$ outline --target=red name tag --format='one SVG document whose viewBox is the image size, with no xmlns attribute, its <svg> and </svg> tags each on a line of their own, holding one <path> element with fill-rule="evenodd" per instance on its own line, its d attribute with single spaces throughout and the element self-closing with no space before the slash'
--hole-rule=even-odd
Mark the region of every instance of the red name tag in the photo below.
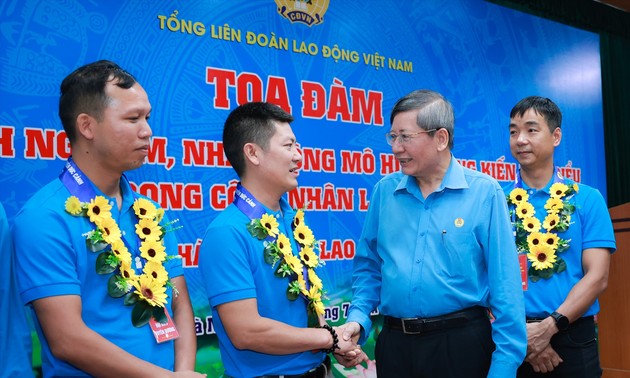
<svg viewBox="0 0 630 378">
<path fill-rule="evenodd" d="M 175 339 L 179 337 L 179 334 L 171 317 L 166 309 L 164 309 L 167 318 L 167 322 L 163 323 L 160 323 L 151 318 L 149 322 L 151 328 L 157 342 L 157 343 L 161 343 L 166 341 Z"/>
<path fill-rule="evenodd" d="M 525 292 L 528 288 L 528 284 L 527 265 L 527 256 L 524 254 L 519 254 L 518 256 L 522 282 L 522 287 Z"/>
</svg>

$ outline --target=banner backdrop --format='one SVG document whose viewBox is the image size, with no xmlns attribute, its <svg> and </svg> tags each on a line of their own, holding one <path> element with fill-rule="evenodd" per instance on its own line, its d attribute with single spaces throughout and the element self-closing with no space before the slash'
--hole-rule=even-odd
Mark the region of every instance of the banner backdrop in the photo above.
<svg viewBox="0 0 630 378">
<path fill-rule="evenodd" d="M 320 244 L 320 258 L 327 263 L 322 277 L 328 293 L 326 316 L 334 324 L 343 323 L 351 298 L 352 261 L 373 186 L 382 176 L 399 168 L 383 135 L 389 130 L 389 112 L 397 99 L 416 88 L 436 89 L 453 103 L 456 115 L 454 155 L 466 166 L 489 174 L 503 182 L 515 179 L 516 166 L 508 148 L 509 111 L 518 100 L 531 94 L 553 98 L 563 111 L 563 142 L 556 152 L 557 162 L 567 177 L 595 186 L 605 195 L 605 179 L 599 43 L 596 35 L 476 0 L 361 1 L 275 0 L 233 1 L 203 0 L 127 0 L 105 1 L 54 0 L 13 0 L 0 3 L 0 191 L 10 222 L 21 205 L 38 189 L 57 176 L 71 151 L 57 116 L 59 84 L 65 76 L 80 65 L 100 59 L 112 59 L 135 75 L 148 94 L 153 106 L 151 121 L 154 136 L 146 166 L 127 174 L 138 191 L 158 201 L 184 228 L 176 232 L 195 311 L 198 340 L 198 369 L 215 378 L 223 372 L 209 306 L 196 268 L 200 241 L 207 225 L 232 199 L 237 178 L 223 155 L 221 139 L 223 123 L 230 110 L 247 101 L 272 101 L 294 114 L 293 128 L 304 154 L 299 188 L 288 196 L 296 208 L 308 204 L 307 218 Z M 335 369 L 335 376 L 359 376 L 375 374 L 371 371 Z M 373 359 L 373 336 L 364 348 Z M 382 324 L 376 317 L 374 336 Z"/>
</svg>

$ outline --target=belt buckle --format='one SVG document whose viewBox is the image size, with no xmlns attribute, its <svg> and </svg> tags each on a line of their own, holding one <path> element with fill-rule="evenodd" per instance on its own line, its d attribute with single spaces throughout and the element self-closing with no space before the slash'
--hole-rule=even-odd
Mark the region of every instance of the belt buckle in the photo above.
<svg viewBox="0 0 630 378">
<path fill-rule="evenodd" d="M 419 331 L 415 331 L 407 330 L 406 322 L 409 321 L 416 321 L 423 322 L 418 318 L 401 318 L 402 329 L 404 334 L 418 334 L 422 333 Z"/>
</svg>

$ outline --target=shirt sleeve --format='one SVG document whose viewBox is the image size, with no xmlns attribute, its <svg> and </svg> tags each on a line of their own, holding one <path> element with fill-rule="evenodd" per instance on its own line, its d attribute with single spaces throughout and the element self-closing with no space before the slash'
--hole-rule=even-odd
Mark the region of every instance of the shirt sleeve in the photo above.
<svg viewBox="0 0 630 378">
<path fill-rule="evenodd" d="M 249 248 L 241 233 L 231 226 L 214 226 L 210 225 L 200 247 L 199 268 L 204 279 L 205 288 L 212 307 L 225 303 L 243 299 L 256 297 L 256 289 L 249 262 L 247 252 Z"/>
<path fill-rule="evenodd" d="M 377 252 L 377 237 L 379 218 L 379 190 L 376 186 L 373 194 L 360 238 L 353 264 L 353 294 L 352 303 L 349 310 L 348 322 L 354 321 L 359 323 L 362 327 L 361 336 L 358 343 L 364 344 L 370 332 L 372 324 L 370 313 L 378 307 L 381 290 L 381 260 Z"/>
<path fill-rule="evenodd" d="M 495 190 L 490 192 L 488 200 L 490 209 L 488 227 L 488 242 L 485 247 L 488 271 L 489 297 L 489 305 L 495 319 L 492 325 L 492 335 L 496 348 L 493 353 L 490 371 L 487 377 L 514 377 L 518 368 L 524 359 L 527 346 L 527 337 L 525 323 L 525 314 L 520 269 L 507 206 L 503 192 L 497 183 Z"/>
</svg>

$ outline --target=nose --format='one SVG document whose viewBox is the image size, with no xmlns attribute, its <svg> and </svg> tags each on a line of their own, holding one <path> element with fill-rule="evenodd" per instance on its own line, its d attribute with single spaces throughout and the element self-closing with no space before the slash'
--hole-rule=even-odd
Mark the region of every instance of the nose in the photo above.
<svg viewBox="0 0 630 378">
<path fill-rule="evenodd" d="M 148 122 L 149 121 L 144 121 L 140 127 L 139 133 L 139 137 L 142 139 L 146 139 L 151 137 L 152 135 L 152 130 Z"/>
<path fill-rule="evenodd" d="M 294 150 L 293 159 L 295 162 L 299 163 L 303 162 L 302 161 L 303 156 L 300 148 L 295 148 Z"/>
<path fill-rule="evenodd" d="M 400 152 L 404 150 L 402 142 L 401 144 L 397 138 L 396 140 L 394 140 L 391 146 L 392 151 L 393 153 Z"/>
</svg>

